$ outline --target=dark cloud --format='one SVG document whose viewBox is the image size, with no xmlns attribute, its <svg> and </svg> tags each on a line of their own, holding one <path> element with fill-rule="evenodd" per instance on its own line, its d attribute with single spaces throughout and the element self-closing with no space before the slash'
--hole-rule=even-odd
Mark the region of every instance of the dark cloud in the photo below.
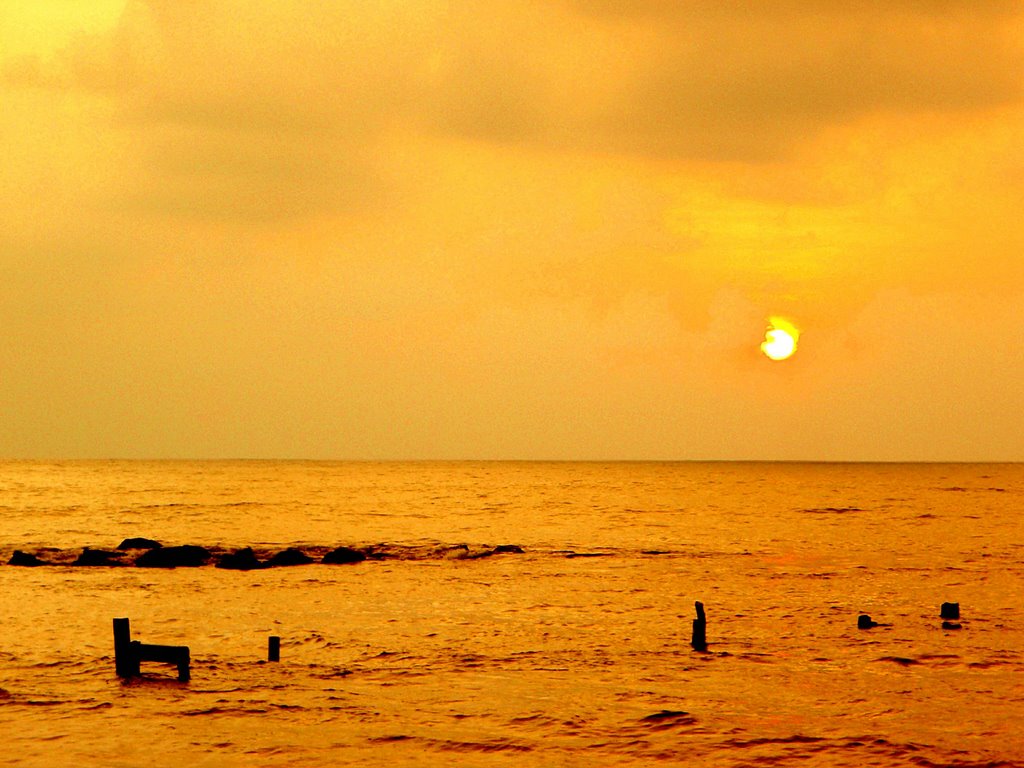
<svg viewBox="0 0 1024 768">
<path fill-rule="evenodd" d="M 403 172 L 389 149 L 412 134 L 581 151 L 720 161 L 780 160 L 825 128 L 879 113 L 908 114 L 982 110 L 1021 99 L 1023 54 L 1006 30 L 1017 5 L 1009 2 L 815 2 L 747 3 L 580 0 L 563 5 L 515 0 L 496 4 L 415 2 L 381 6 L 316 3 L 257 5 L 232 0 L 207 0 L 191 3 L 134 0 L 112 38 L 81 40 L 66 56 L 70 81 L 112 97 L 120 127 L 132 136 L 124 163 L 136 167 L 137 188 L 124 189 L 126 201 L 178 213 L 266 219 L 342 209 L 377 200 Z M 47 80 L 33 62 L 22 62 L 8 72 L 8 80 Z"/>
</svg>

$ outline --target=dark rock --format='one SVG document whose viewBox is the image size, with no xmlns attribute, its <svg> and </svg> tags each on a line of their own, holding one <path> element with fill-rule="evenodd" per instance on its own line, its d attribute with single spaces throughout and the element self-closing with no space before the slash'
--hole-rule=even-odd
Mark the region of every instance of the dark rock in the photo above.
<svg viewBox="0 0 1024 768">
<path fill-rule="evenodd" d="M 217 568 L 240 570 L 250 570 L 268 567 L 257 559 L 251 547 L 247 547 L 231 553 L 221 555 L 216 565 Z"/>
<path fill-rule="evenodd" d="M 191 545 L 181 545 L 152 549 L 145 552 L 136 559 L 135 566 L 142 567 L 173 568 L 178 567 L 197 567 L 206 564 L 211 556 L 210 552 L 203 547 Z"/>
<path fill-rule="evenodd" d="M 322 563 L 327 564 L 348 564 L 361 562 L 366 559 L 366 555 L 361 551 L 347 547 L 341 546 L 325 554 L 322 559 Z"/>
<path fill-rule="evenodd" d="M 506 553 L 523 554 L 524 550 L 521 546 L 515 545 L 498 545 L 493 550 L 495 554 L 502 554 Z"/>
<path fill-rule="evenodd" d="M 880 625 L 876 622 L 868 615 L 862 614 L 858 616 L 858 621 L 857 623 L 858 629 L 869 629 Z"/>
<path fill-rule="evenodd" d="M 289 548 L 274 554 L 267 562 L 267 566 L 271 567 L 303 565 L 313 563 L 313 559 L 297 548 Z"/>
<path fill-rule="evenodd" d="M 98 550 L 85 547 L 77 559 L 71 564 L 75 566 L 104 566 L 121 565 L 118 553 L 104 550 Z"/>
<path fill-rule="evenodd" d="M 8 562 L 8 565 L 30 567 L 44 565 L 50 564 L 40 559 L 35 555 L 18 550 L 15 550 Z"/>
<path fill-rule="evenodd" d="M 160 548 L 163 546 L 160 542 L 150 539 L 141 537 L 125 538 L 117 547 L 118 550 L 143 549 L 147 550 Z"/>
<path fill-rule="evenodd" d="M 696 719 L 687 712 L 683 711 L 669 710 L 662 710 L 642 718 L 640 722 L 652 728 L 652 730 L 666 730 L 677 727 L 692 725 L 696 723 Z"/>
</svg>

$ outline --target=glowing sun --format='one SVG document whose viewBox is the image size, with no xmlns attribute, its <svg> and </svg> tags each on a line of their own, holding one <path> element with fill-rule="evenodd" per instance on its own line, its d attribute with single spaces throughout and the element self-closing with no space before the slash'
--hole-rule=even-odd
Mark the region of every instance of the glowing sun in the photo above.
<svg viewBox="0 0 1024 768">
<path fill-rule="evenodd" d="M 774 317 L 769 320 L 769 326 L 765 334 L 765 341 L 761 343 L 761 350 L 769 358 L 774 361 L 784 360 L 792 356 L 796 350 L 799 332 L 793 324 L 781 318 Z"/>
</svg>

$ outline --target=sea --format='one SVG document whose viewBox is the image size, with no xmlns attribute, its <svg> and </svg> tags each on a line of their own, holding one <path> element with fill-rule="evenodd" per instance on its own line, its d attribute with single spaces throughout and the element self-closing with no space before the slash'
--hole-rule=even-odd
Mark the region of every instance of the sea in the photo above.
<svg viewBox="0 0 1024 768">
<path fill-rule="evenodd" d="M 1024 465 L 632 462 L 6 461 L 0 465 L 0 764 L 7 766 L 651 766 L 1024 766 Z M 261 561 L 290 546 L 319 557 L 343 545 L 370 555 L 363 562 L 236 570 L 213 567 L 72 566 L 82 548 L 113 550 L 128 536 L 202 546 L 218 556 L 249 546 Z M 180 683 L 172 666 L 146 661 L 138 678 L 115 675 L 112 622 L 129 617 L 132 637 L 145 643 L 189 646 L 191 680 Z M 691 646 L 697 601 L 706 612 L 706 649 Z M 46 565 L 25 568 L 7 563 L 15 550 L 37 555 Z M 269 637 L 280 637 L 280 661 L 268 661 Z M 942 603 L 959 603 L 959 619 L 941 618 Z"/>
</svg>

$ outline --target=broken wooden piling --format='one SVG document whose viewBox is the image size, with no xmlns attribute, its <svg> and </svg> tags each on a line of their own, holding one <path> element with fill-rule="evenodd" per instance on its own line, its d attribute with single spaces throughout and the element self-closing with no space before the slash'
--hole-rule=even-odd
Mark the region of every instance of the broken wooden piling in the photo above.
<svg viewBox="0 0 1024 768">
<path fill-rule="evenodd" d="M 703 603 L 699 601 L 695 601 L 695 607 L 697 614 L 697 618 L 693 620 L 692 629 L 691 645 L 695 650 L 704 651 L 707 649 L 706 635 L 706 618 Z"/>
<path fill-rule="evenodd" d="M 268 661 L 273 662 L 278 662 L 280 659 L 280 636 L 270 636 L 268 644 Z"/>
<path fill-rule="evenodd" d="M 171 664 L 177 666 L 178 681 L 185 682 L 190 681 L 190 649 L 186 646 L 178 646 L 147 644 L 131 640 L 130 623 L 128 618 L 114 618 L 113 622 L 115 661 L 115 671 L 118 676 L 124 678 L 140 676 L 140 664 L 144 661 Z"/>
</svg>

